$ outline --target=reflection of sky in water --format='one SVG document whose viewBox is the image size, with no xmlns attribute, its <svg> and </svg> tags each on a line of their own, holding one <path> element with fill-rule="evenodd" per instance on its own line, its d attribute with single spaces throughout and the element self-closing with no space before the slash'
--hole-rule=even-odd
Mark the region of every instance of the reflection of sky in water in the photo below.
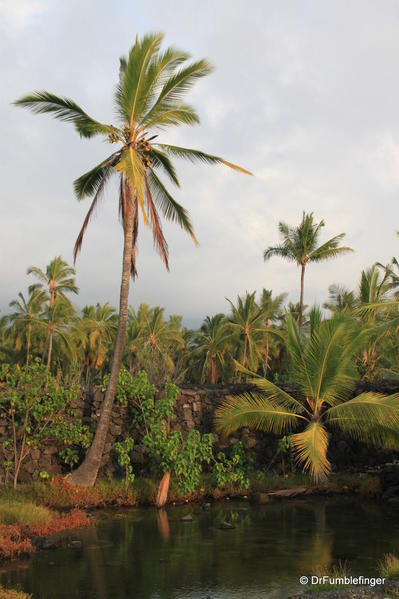
<svg viewBox="0 0 399 599">
<path fill-rule="evenodd" d="M 345 562 L 353 575 L 375 576 L 377 561 L 387 552 L 399 553 L 399 523 L 395 513 L 365 500 L 358 501 L 352 497 L 278 502 L 254 508 L 244 503 L 214 504 L 209 513 L 194 505 L 170 508 L 158 513 L 154 508 L 102 514 L 97 526 L 74 534 L 72 538 L 81 540 L 81 545 L 38 553 L 29 560 L 5 565 L 0 573 L 2 584 L 20 587 L 38 599 L 159 599 L 257 599 L 265 596 L 280 599 L 300 590 L 298 583 L 299 576 L 323 573 L 339 561 Z M 234 530 L 220 530 L 222 521 L 234 522 Z M 192 522 L 182 522 L 181 517 L 189 512 L 194 516 Z"/>
</svg>

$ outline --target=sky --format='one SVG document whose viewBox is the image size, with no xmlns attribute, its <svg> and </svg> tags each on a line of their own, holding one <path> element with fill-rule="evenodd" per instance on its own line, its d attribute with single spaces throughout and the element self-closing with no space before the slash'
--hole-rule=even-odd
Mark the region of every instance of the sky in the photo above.
<svg viewBox="0 0 399 599">
<path fill-rule="evenodd" d="M 189 97 L 201 116 L 201 125 L 163 133 L 163 141 L 199 148 L 246 167 L 254 173 L 253 178 L 222 167 L 178 163 L 181 186 L 174 196 L 189 209 L 199 242 L 198 248 L 176 225 L 164 225 L 170 253 L 169 274 L 153 248 L 150 232 L 142 230 L 139 242 L 138 278 L 131 287 L 130 302 L 136 307 L 140 302 L 164 306 L 167 313 L 183 314 L 185 324 L 195 327 L 206 315 L 228 310 L 227 298 L 265 288 L 288 293 L 289 300 L 298 300 L 300 270 L 276 257 L 264 264 L 263 249 L 279 242 L 278 223 L 299 224 L 303 211 L 314 212 L 315 220 L 325 219 L 321 241 L 345 231 L 345 242 L 356 252 L 329 262 L 309 266 L 305 284 L 305 303 L 321 303 L 327 299 L 329 285 L 335 283 L 357 288 L 361 270 L 376 261 L 386 263 L 399 254 L 398 217 L 399 181 L 399 82 L 397 60 L 399 53 L 399 3 L 395 0 L 333 0 L 283 0 L 153 1 L 117 0 L 0 0 L 1 144 L 0 315 L 7 311 L 8 303 L 33 281 L 25 273 L 30 264 L 43 268 L 57 254 L 71 263 L 74 242 L 90 201 L 76 202 L 72 182 L 110 153 L 103 141 L 80 139 L 72 126 L 14 107 L 11 102 L 30 91 L 45 89 L 74 99 L 93 117 L 109 124 L 114 119 L 113 92 L 118 76 L 119 56 L 127 54 L 136 37 L 148 31 L 164 31 L 166 45 L 173 44 L 190 52 L 195 59 L 208 57 L 216 71 L 198 84 Z M 75 305 L 109 301 L 118 306 L 123 238 L 117 214 L 118 197 L 111 185 L 90 227 L 76 265 L 79 294 Z"/>
</svg>

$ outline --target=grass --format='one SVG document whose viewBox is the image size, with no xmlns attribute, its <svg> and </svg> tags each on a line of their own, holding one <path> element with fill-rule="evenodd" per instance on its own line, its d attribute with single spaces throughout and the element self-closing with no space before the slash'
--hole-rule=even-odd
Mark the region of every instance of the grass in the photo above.
<svg viewBox="0 0 399 599">
<path fill-rule="evenodd" d="M 10 525 L 17 524 L 29 526 L 46 524 L 50 522 L 54 519 L 55 514 L 44 506 L 40 506 L 28 501 L 12 501 L 5 499 L 7 500 L 0 500 L 0 524 Z"/>
<path fill-rule="evenodd" d="M 159 481 L 150 478 L 136 477 L 135 482 L 126 489 L 123 480 L 99 480 L 93 488 L 71 487 L 63 477 L 55 477 L 51 482 L 37 482 L 30 484 L 20 484 L 16 490 L 8 486 L 0 486 L 0 523 L 1 521 L 1 505 L 18 503 L 22 518 L 24 511 L 21 504 L 32 503 L 35 507 L 42 506 L 58 510 L 66 510 L 74 508 L 133 507 L 141 505 L 154 505 Z M 222 489 L 216 488 L 211 474 L 202 474 L 199 487 L 189 498 L 191 502 L 201 501 L 206 498 L 221 499 L 228 497 L 241 497 L 255 493 L 265 493 L 280 489 L 294 488 L 300 486 L 312 487 L 321 493 L 347 493 L 354 492 L 366 496 L 376 496 L 380 493 L 378 477 L 367 476 L 362 478 L 356 475 L 346 474 L 332 474 L 325 484 L 316 486 L 307 475 L 300 473 L 293 473 L 282 475 L 271 473 L 258 473 L 250 476 L 250 489 L 238 489 L 228 485 Z M 179 493 L 175 482 L 172 478 L 169 493 L 169 503 L 184 503 L 187 498 Z"/>
<path fill-rule="evenodd" d="M 11 589 L 6 589 L 0 585 L 0 599 L 31 599 L 31 595 L 24 592 Z"/>
<path fill-rule="evenodd" d="M 384 555 L 383 559 L 378 563 L 379 572 L 382 577 L 388 579 L 393 579 L 399 577 L 399 558 L 392 554 L 389 553 Z"/>
<path fill-rule="evenodd" d="M 313 573 L 316 575 L 319 577 L 327 576 L 331 579 L 350 577 L 350 573 L 345 562 L 340 561 L 330 569 L 323 568 L 318 570 Z M 348 588 L 352 585 L 345 585 L 343 584 L 337 585 L 327 582 L 313 585 L 307 591 L 311 593 L 324 591 L 338 589 Z"/>
</svg>

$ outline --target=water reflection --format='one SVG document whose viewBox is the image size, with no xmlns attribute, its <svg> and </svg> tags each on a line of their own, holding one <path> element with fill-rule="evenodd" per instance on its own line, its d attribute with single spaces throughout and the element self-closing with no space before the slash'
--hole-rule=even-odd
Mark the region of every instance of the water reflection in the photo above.
<svg viewBox="0 0 399 599">
<path fill-rule="evenodd" d="M 264 596 L 282 598 L 298 590 L 298 577 L 327 569 L 339 560 L 345 560 L 354 574 L 375 575 L 377 562 L 385 552 L 399 552 L 399 525 L 396 513 L 389 513 L 376 504 L 345 498 L 336 498 L 276 503 L 258 507 L 247 507 L 244 503 L 215 504 L 210 511 L 204 511 L 198 506 L 169 507 L 165 510 L 134 510 L 109 515 L 95 527 L 75 535 L 82 545 L 37 554 L 20 569 L 18 563 L 8 565 L 0 575 L 3 584 L 20 587 L 34 595 L 34 599 L 124 599 L 132 597 L 142 599 L 232 599 L 257 599 Z M 234 523 L 234 530 L 221 530 L 219 524 L 224 521 Z M 182 516 L 189 513 L 194 517 L 191 522 L 182 522 Z"/>
</svg>

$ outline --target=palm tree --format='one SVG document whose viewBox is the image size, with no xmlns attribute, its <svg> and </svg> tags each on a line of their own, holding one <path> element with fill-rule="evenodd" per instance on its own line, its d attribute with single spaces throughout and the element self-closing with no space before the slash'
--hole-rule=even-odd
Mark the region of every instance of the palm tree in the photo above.
<svg viewBox="0 0 399 599">
<path fill-rule="evenodd" d="M 75 283 L 75 269 L 70 267 L 59 255 L 49 263 L 44 273 L 39 267 L 32 266 L 27 269 L 27 274 L 33 274 L 40 282 L 29 286 L 29 293 L 38 290 L 49 293 L 49 307 L 52 308 L 57 296 L 65 298 L 67 293 L 78 294 L 78 289 Z"/>
<path fill-rule="evenodd" d="M 388 334 L 393 324 L 397 329 L 397 316 L 394 312 L 397 307 L 398 302 L 393 299 L 391 295 L 392 287 L 391 272 L 378 264 L 374 264 L 369 268 L 362 271 L 360 281 L 357 302 L 358 307 L 356 313 L 360 316 L 362 320 L 373 332 L 368 341 L 367 345 L 363 350 L 362 369 L 364 378 L 373 378 L 376 374 L 378 354 L 377 350 L 378 342 Z"/>
<path fill-rule="evenodd" d="M 321 229 L 325 224 L 323 220 L 318 223 L 314 222 L 313 213 L 307 214 L 303 212 L 302 220 L 299 226 L 295 227 L 291 227 L 283 222 L 279 222 L 279 231 L 283 239 L 282 243 L 277 246 L 270 246 L 264 252 L 264 261 L 269 260 L 273 256 L 279 256 L 296 263 L 301 269 L 299 312 L 298 324 L 301 329 L 303 318 L 304 284 L 305 269 L 308 263 L 325 261 L 345 253 L 353 251 L 350 247 L 344 247 L 339 245 L 345 235 L 344 233 L 337 235 L 321 245 L 318 245 L 319 237 Z"/>
<path fill-rule="evenodd" d="M 334 284 L 329 286 L 329 297 L 328 301 L 323 304 L 324 308 L 329 310 L 333 313 L 339 312 L 344 310 L 350 313 L 355 309 L 357 304 L 355 294 L 354 292 L 344 287 L 339 285 Z"/>
<path fill-rule="evenodd" d="M 147 369 L 150 376 L 159 378 L 160 373 L 171 374 L 174 370 L 174 363 L 171 354 L 172 347 L 184 347 L 184 341 L 177 323 L 173 319 L 165 322 L 164 315 L 164 309 L 157 306 L 143 316 L 143 322 L 137 340 L 137 350 L 143 363 L 147 365 Z"/>
<path fill-rule="evenodd" d="M 55 300 L 51 308 L 48 305 L 37 322 L 37 325 L 46 330 L 47 334 L 46 341 L 43 349 L 42 360 L 47 356 L 47 366 L 50 367 L 53 350 L 54 340 L 58 340 L 60 347 L 65 354 L 72 356 L 74 349 L 69 325 L 75 314 L 73 307 L 69 301 L 60 295 Z"/>
<path fill-rule="evenodd" d="M 44 292 L 38 289 L 29 290 L 29 295 L 27 300 L 21 292 L 18 294 L 18 298 L 10 302 L 9 306 L 15 310 L 8 316 L 16 331 L 22 333 L 26 350 L 26 365 L 29 364 L 33 329 L 39 318 L 42 310 L 42 306 L 46 298 L 46 296 Z"/>
<path fill-rule="evenodd" d="M 237 296 L 237 307 L 227 298 L 232 310 L 229 319 L 230 327 L 236 332 L 238 337 L 239 361 L 243 367 L 257 370 L 265 337 L 264 320 L 264 311 L 256 304 L 255 297 L 256 292 L 250 293 L 246 292 L 245 297 Z"/>
<path fill-rule="evenodd" d="M 125 343 L 128 309 L 129 278 L 136 275 L 136 253 L 140 213 L 144 224 L 151 224 L 155 246 L 168 269 L 168 248 L 161 226 L 159 209 L 167 220 L 176 222 L 196 240 L 188 213 L 171 195 L 158 175 L 163 174 L 175 185 L 179 184 L 176 172 L 171 159 L 175 157 L 210 164 L 224 164 L 240 172 L 249 172 L 219 157 L 199 151 L 155 141 L 159 132 L 174 126 L 199 124 L 199 118 L 194 108 L 183 101 L 185 95 L 197 81 L 211 72 L 212 68 L 206 59 L 187 64 L 190 55 L 173 47 L 161 52 L 162 34 L 152 33 L 137 39 L 127 57 L 120 60 L 119 80 L 114 97 L 118 121 L 116 125 L 103 124 L 93 119 L 72 100 L 56 96 L 46 91 L 35 92 L 20 99 L 15 104 L 31 109 L 35 113 L 50 113 L 57 119 L 73 123 L 81 137 L 89 138 L 99 135 L 110 143 L 118 144 L 117 150 L 75 181 L 75 191 L 78 199 L 92 196 L 92 202 L 76 242 L 74 252 L 75 259 L 81 247 L 86 229 L 109 179 L 116 173 L 119 178 L 119 206 L 124 236 L 123 260 L 118 327 L 109 382 L 94 440 L 83 463 L 71 476 L 71 483 L 87 486 L 94 485 L 100 465 L 110 420 Z"/>
<path fill-rule="evenodd" d="M 330 472 L 331 466 L 327 457 L 329 432 L 337 429 L 355 439 L 372 445 L 385 447 L 397 445 L 397 433 L 399 425 L 399 394 L 388 396 L 367 392 L 351 398 L 356 378 L 355 358 L 364 340 L 365 332 L 356 321 L 350 320 L 344 315 L 336 315 L 332 319 L 321 322 L 312 335 L 306 342 L 292 317 L 287 317 L 287 349 L 290 357 L 293 376 L 299 386 L 300 398 L 295 398 L 268 380 L 254 375 L 251 381 L 258 389 L 254 392 L 227 398 L 217 411 L 217 427 L 227 434 L 245 426 L 279 434 L 290 434 L 297 430 L 291 437 L 298 461 L 308 470 L 315 481 L 323 480 Z"/>
<path fill-rule="evenodd" d="M 265 364 L 264 369 L 265 377 L 267 378 L 269 368 L 270 350 L 270 324 L 279 320 L 282 316 L 282 306 L 287 294 L 285 293 L 280 294 L 273 298 L 273 294 L 272 290 L 263 289 L 261 295 L 260 306 L 264 314 L 265 321 L 266 337 Z"/>
<path fill-rule="evenodd" d="M 195 358 L 200 358 L 202 364 L 201 371 L 201 383 L 207 382 L 212 384 L 216 384 L 224 370 L 226 353 L 230 348 L 230 344 L 233 333 L 224 314 L 219 313 L 211 317 L 207 316 L 204 320 L 198 332 L 193 341 L 194 348 L 191 355 Z"/>
</svg>

